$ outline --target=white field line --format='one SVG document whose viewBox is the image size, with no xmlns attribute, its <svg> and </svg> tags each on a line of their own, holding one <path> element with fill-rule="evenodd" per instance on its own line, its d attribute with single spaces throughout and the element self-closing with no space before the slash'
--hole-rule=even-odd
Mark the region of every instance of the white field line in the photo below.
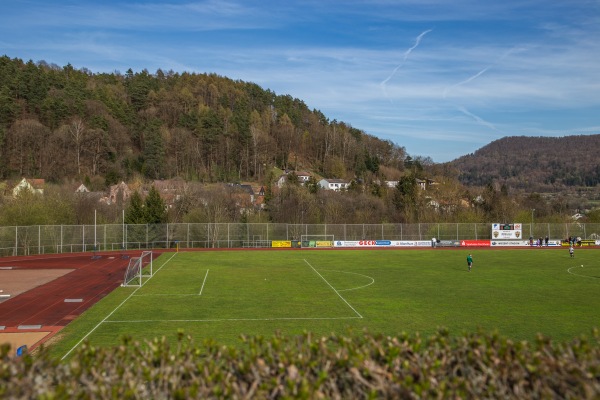
<svg viewBox="0 0 600 400">
<path fill-rule="evenodd" d="M 192 294 L 172 293 L 168 293 L 140 294 L 136 294 L 135 297 L 147 297 L 162 296 L 181 297 L 198 296 L 202 295 L 203 290 L 208 274 L 209 270 L 207 270 L 204 279 L 199 293 L 197 294 Z"/>
<path fill-rule="evenodd" d="M 157 270 L 154 275 L 145 281 L 141 286 L 137 288 L 114 309 L 101 321 L 91 330 L 78 342 L 61 358 L 61 362 L 63 360 L 76 348 L 88 337 L 102 324 L 120 308 L 124 304 L 140 289 L 173 258 L 177 253 L 173 253 L 173 255 L 160 266 Z"/>
<path fill-rule="evenodd" d="M 572 275 L 582 277 L 594 279 L 600 279 L 600 277 L 594 276 L 584 275 L 571 272 L 572 269 L 577 268 L 584 268 L 581 266 L 577 266 L 575 267 L 571 267 L 567 269 L 567 272 Z"/>
<path fill-rule="evenodd" d="M 334 292 L 344 301 L 347 305 L 349 307 L 355 312 L 358 317 L 362 319 L 363 317 L 353 306 L 349 304 L 349 303 L 339 292 L 339 291 L 334 288 L 317 270 L 305 259 L 304 258 L 304 262 L 311 267 L 311 268 Z"/>
<path fill-rule="evenodd" d="M 198 294 L 199 296 L 202 295 L 203 287 L 204 289 L 205 284 L 209 271 L 207 268 L 206 274 L 203 281 L 202 286 L 199 293 Z"/>
<path fill-rule="evenodd" d="M 240 321 L 238 322 L 247 321 L 281 321 L 304 320 L 344 320 L 359 319 L 363 316 L 353 316 L 349 317 L 288 317 L 266 318 L 227 318 L 217 319 L 213 318 L 201 319 L 186 319 L 164 320 L 114 320 L 106 321 L 106 323 L 118 323 L 122 324 L 131 323 L 156 323 L 165 322 L 169 323 L 174 322 L 232 322 Z"/>
<path fill-rule="evenodd" d="M 171 297 L 185 297 L 198 296 L 198 294 L 176 294 L 160 293 L 156 293 L 154 294 L 135 294 L 134 297 L 159 297 L 161 296 L 166 297 L 170 296 Z"/>
<path fill-rule="evenodd" d="M 337 291 L 340 292 L 356 290 L 364 288 L 374 284 L 375 280 L 371 277 L 363 274 L 352 272 L 347 271 L 331 270 L 327 270 L 329 271 L 341 273 L 350 274 L 361 276 L 367 278 L 371 280 L 371 282 L 365 285 L 360 286 L 346 289 L 341 289 Z"/>
</svg>

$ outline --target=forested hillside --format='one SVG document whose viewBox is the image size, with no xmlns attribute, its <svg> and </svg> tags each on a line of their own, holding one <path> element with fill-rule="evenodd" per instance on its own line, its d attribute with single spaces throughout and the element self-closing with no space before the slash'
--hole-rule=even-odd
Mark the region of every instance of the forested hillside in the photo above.
<svg viewBox="0 0 600 400">
<path fill-rule="evenodd" d="M 72 184 L 84 182 L 95 193 L 105 192 L 112 185 L 125 180 L 136 191 L 158 179 L 176 178 L 189 184 L 168 213 L 169 222 L 217 222 L 262 221 L 305 223 L 341 223 L 525 221 L 534 203 L 538 219 L 568 219 L 574 210 L 587 208 L 587 202 L 563 197 L 543 201 L 536 192 L 576 185 L 598 187 L 600 135 L 563 138 L 504 138 L 449 164 L 434 164 L 427 157 L 409 156 L 403 147 L 368 134 L 341 121 L 331 120 L 318 110 L 311 110 L 302 100 L 276 94 L 253 83 L 237 81 L 214 74 L 161 71 L 94 73 L 89 70 L 0 56 L 0 191 L 0 224 L 11 225 L 90 223 L 96 216 L 91 212 L 97 208 L 103 221 L 119 221 L 123 206 L 100 206 L 93 196 L 74 196 Z M 241 204 L 229 183 L 253 182 L 265 189 L 263 205 L 249 208 Z M 43 197 L 13 198 L 12 189 L 22 177 L 44 179 L 47 186 Z M 281 170 L 308 171 L 312 180 L 304 187 L 291 175 L 284 187 L 274 187 Z M 351 183 L 346 191 L 319 190 L 316 183 L 320 177 L 345 179 Z"/>
<path fill-rule="evenodd" d="M 177 73 L 171 71 L 111 73 L 94 73 L 85 69 L 77 70 L 70 65 L 61 67 L 43 62 L 25 62 L 5 56 L 0 58 L 0 179 L 27 177 L 45 178 L 49 183 L 95 176 L 104 177 L 107 185 L 122 180 L 126 180 L 137 174 L 150 179 L 180 177 L 186 180 L 204 182 L 260 180 L 269 168 L 308 168 L 330 178 L 360 178 L 367 170 L 376 171 L 380 165 L 401 170 L 406 155 L 404 148 L 369 135 L 342 122 L 330 120 L 318 110 L 310 110 L 304 102 L 287 95 L 278 95 L 253 83 L 236 81 L 213 74 Z"/>
<path fill-rule="evenodd" d="M 492 182 L 503 184 L 513 189 L 522 189 L 529 192 L 554 192 L 576 187 L 594 187 L 600 185 L 600 135 L 585 135 L 585 136 L 549 137 L 506 137 L 495 141 L 471 154 L 459 158 L 447 164 L 457 169 L 459 179 L 463 184 L 471 186 L 483 186 Z"/>
</svg>

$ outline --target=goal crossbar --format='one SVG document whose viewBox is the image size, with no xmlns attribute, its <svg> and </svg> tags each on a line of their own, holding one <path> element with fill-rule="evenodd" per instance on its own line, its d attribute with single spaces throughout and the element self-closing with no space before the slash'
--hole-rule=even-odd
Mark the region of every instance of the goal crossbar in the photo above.
<svg viewBox="0 0 600 400">
<path fill-rule="evenodd" d="M 153 276 L 153 253 L 150 251 L 145 251 L 138 257 L 133 257 L 129 259 L 129 262 L 125 272 L 122 286 L 128 287 L 135 286 L 142 286 L 143 282 Z"/>
</svg>

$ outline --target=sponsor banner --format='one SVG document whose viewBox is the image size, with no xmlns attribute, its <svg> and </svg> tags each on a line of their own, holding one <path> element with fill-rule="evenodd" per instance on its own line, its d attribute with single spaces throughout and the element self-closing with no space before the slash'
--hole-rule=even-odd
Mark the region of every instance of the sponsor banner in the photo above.
<svg viewBox="0 0 600 400">
<path fill-rule="evenodd" d="M 561 246 L 561 241 L 559 240 L 549 240 L 548 245 L 548 247 L 553 246 Z"/>
<path fill-rule="evenodd" d="M 359 241 L 335 241 L 334 243 L 335 247 L 416 247 L 431 246 L 431 243 L 428 241 L 400 241 L 378 240 L 363 240 Z"/>
<path fill-rule="evenodd" d="M 598 245 L 600 241 L 588 239 L 587 240 L 583 240 L 575 242 L 574 247 L 588 247 Z M 562 246 L 570 247 L 569 246 L 569 242 L 567 241 L 562 241 Z"/>
<path fill-rule="evenodd" d="M 447 240 L 441 240 L 435 245 L 438 247 L 458 247 L 460 246 L 460 242 L 459 241 Z"/>
<path fill-rule="evenodd" d="M 415 244 L 418 247 L 432 247 L 431 241 L 416 241 Z"/>
<path fill-rule="evenodd" d="M 315 241 L 315 247 L 319 248 L 320 247 L 333 247 L 333 242 L 331 241 Z"/>
<path fill-rule="evenodd" d="M 275 248 L 291 248 L 292 246 L 292 242 L 290 241 L 272 241 L 272 247 Z"/>
<path fill-rule="evenodd" d="M 392 246 L 396 246 L 396 242 L 387 240 L 363 240 L 359 241 L 335 241 L 335 247 L 365 247 Z"/>
<path fill-rule="evenodd" d="M 393 244 L 393 246 L 398 247 L 415 247 L 417 246 L 417 242 L 415 241 L 394 241 Z"/>
<path fill-rule="evenodd" d="M 460 246 L 463 247 L 487 247 L 491 246 L 491 241 L 489 240 L 461 240 L 460 242 Z"/>
<path fill-rule="evenodd" d="M 512 247 L 525 246 L 529 246 L 529 241 L 507 240 L 500 241 L 494 240 L 491 241 L 491 246 L 498 247 Z"/>
<path fill-rule="evenodd" d="M 431 241 L 414 241 L 410 240 L 406 241 L 400 240 L 401 241 L 393 240 L 362 240 L 360 241 L 335 241 L 334 244 L 335 247 L 431 247 Z M 456 242 L 456 246 L 458 246 L 458 242 Z"/>
</svg>

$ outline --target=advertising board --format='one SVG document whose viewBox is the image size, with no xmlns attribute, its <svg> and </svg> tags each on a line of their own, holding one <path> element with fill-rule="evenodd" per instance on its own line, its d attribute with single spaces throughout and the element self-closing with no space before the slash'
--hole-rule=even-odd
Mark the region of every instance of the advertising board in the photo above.
<svg viewBox="0 0 600 400">
<path fill-rule="evenodd" d="M 359 241 L 335 241 L 334 243 L 335 247 L 431 247 L 431 241 L 401 241 L 379 240 L 361 240 Z"/>
<path fill-rule="evenodd" d="M 460 245 L 460 241 L 456 240 L 441 240 L 435 245 L 438 247 L 459 247 Z"/>
<path fill-rule="evenodd" d="M 489 240 L 461 240 L 460 242 L 460 246 L 463 247 L 487 247 L 491 246 L 491 241 Z"/>
<path fill-rule="evenodd" d="M 272 247 L 275 248 L 291 248 L 292 246 L 292 245 L 291 241 L 272 241 Z"/>
<path fill-rule="evenodd" d="M 527 247 L 529 246 L 529 242 L 525 240 L 492 240 L 491 242 L 491 246 L 494 247 Z"/>
</svg>

